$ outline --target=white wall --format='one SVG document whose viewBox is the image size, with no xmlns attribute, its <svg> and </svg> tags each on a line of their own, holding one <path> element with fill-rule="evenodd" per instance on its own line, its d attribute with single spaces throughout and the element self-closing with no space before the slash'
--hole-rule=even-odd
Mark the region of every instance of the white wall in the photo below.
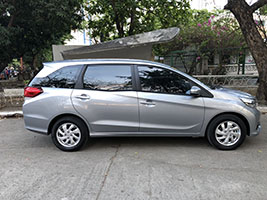
<svg viewBox="0 0 267 200">
<path fill-rule="evenodd" d="M 73 30 L 72 29 L 71 34 L 73 37 L 74 38 L 70 40 L 66 40 L 65 43 L 67 45 L 91 45 L 91 43 L 92 43 L 88 33 L 88 31 L 84 30 Z"/>
<path fill-rule="evenodd" d="M 227 4 L 228 0 L 191 0 L 191 3 L 190 1 L 191 8 L 196 9 L 208 9 L 206 10 L 211 11 L 215 9 L 223 9 L 226 4 Z M 253 3 L 258 0 L 247 0 L 247 3 L 251 5 Z"/>
</svg>

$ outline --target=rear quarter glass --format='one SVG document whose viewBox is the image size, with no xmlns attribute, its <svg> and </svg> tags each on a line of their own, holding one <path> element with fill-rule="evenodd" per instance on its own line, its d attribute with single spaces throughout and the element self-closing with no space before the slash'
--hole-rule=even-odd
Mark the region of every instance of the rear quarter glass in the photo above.
<svg viewBox="0 0 267 200">
<path fill-rule="evenodd" d="M 82 67 L 82 65 L 77 65 L 73 66 L 66 66 L 56 70 L 50 67 L 44 67 L 34 78 L 30 83 L 29 86 L 32 87 L 43 87 L 62 88 L 74 88 L 74 86 L 77 80 L 78 74 L 80 71 Z"/>
</svg>

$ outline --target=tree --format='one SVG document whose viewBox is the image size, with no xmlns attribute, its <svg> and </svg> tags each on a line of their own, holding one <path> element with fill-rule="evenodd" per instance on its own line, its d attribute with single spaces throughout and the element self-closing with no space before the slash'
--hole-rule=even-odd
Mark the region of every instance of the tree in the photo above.
<svg viewBox="0 0 267 200">
<path fill-rule="evenodd" d="M 262 15 L 267 15 L 267 5 L 265 5 L 260 8 L 259 9 L 260 12 L 258 12 Z"/>
<path fill-rule="evenodd" d="M 71 30 L 78 28 L 82 20 L 82 8 L 83 0 L 67 0 L 63 1 L 59 0 L 50 0 L 46 1 L 40 0 L 1 0 L 0 5 L 0 73 L 13 58 L 25 57 L 26 60 L 32 64 L 36 62 L 36 58 L 39 53 L 51 47 L 52 44 L 58 43 L 62 43 L 64 38 L 65 37 L 70 34 Z"/>
<path fill-rule="evenodd" d="M 90 0 L 86 9 L 90 16 L 89 17 L 88 27 L 91 31 L 91 37 L 97 42 L 101 42 L 120 37 L 123 37 L 140 33 L 150 31 L 161 28 L 165 28 L 180 25 L 187 22 L 189 14 L 188 10 L 190 6 L 188 0 L 141 0 L 143 1 L 135 0 Z"/>
<path fill-rule="evenodd" d="M 234 18 L 229 16 L 229 12 L 216 11 L 214 12 L 209 12 L 206 10 L 191 10 L 191 16 L 189 22 L 185 25 L 181 27 L 181 31 L 175 41 L 165 46 L 164 51 L 160 53 L 159 52 L 156 54 L 162 55 L 170 53 L 172 51 L 178 50 L 187 50 L 195 52 L 195 58 L 192 59 L 192 63 L 188 66 L 184 66 L 187 73 L 191 74 L 193 73 L 197 63 L 200 63 L 204 59 L 213 58 L 215 54 L 219 55 L 219 66 L 222 67 L 223 63 L 223 57 L 226 55 L 236 54 L 237 55 L 246 47 L 245 42 L 239 26 L 237 22 Z M 180 56 L 183 61 L 183 54 L 186 54 L 186 51 L 183 51 Z M 196 58 L 197 62 L 195 62 Z"/>
<path fill-rule="evenodd" d="M 266 103 L 267 101 L 267 56 L 266 58 L 267 52 L 267 47 L 264 41 L 262 36 L 259 31 L 253 17 L 253 13 L 260 8 L 267 4 L 267 0 L 259 0 L 254 3 L 250 5 L 244 0 L 228 0 L 228 2 L 224 8 L 231 11 L 233 13 L 239 24 L 247 44 L 255 61 L 258 70 L 259 76 L 259 86 L 257 92 L 257 97 L 259 101 Z"/>
</svg>

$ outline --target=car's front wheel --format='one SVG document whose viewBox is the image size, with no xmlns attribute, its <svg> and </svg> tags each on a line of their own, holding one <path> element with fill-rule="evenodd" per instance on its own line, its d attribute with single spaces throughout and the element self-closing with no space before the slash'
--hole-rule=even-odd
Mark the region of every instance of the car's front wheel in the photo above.
<svg viewBox="0 0 267 200">
<path fill-rule="evenodd" d="M 207 130 L 207 138 L 210 144 L 211 144 L 217 148 L 223 150 L 231 150 L 235 149 L 241 145 L 244 141 L 246 137 L 247 133 L 247 129 L 245 123 L 237 116 L 230 114 L 224 114 L 226 115 L 221 115 L 212 120 Z"/>
<path fill-rule="evenodd" d="M 64 117 L 58 120 L 53 126 L 51 135 L 53 143 L 60 149 L 64 151 L 76 151 L 80 149 L 86 142 L 88 139 L 88 133 L 87 128 L 83 121 L 77 118 L 73 117 L 69 116 L 71 117 Z"/>
</svg>

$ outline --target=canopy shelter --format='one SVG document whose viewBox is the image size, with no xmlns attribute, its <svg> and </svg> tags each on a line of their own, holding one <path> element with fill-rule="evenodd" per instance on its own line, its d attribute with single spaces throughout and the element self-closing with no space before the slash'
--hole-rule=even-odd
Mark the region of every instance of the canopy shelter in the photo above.
<svg viewBox="0 0 267 200">
<path fill-rule="evenodd" d="M 177 36 L 179 32 L 179 28 L 174 27 L 172 28 L 164 29 L 148 32 L 114 40 L 88 46 L 80 46 L 74 45 L 76 46 L 62 45 L 53 45 L 53 56 L 55 61 L 62 60 L 75 59 L 98 58 L 129 58 L 136 59 L 151 60 L 152 54 L 152 46 L 155 44 L 166 43 L 171 41 Z"/>
</svg>

